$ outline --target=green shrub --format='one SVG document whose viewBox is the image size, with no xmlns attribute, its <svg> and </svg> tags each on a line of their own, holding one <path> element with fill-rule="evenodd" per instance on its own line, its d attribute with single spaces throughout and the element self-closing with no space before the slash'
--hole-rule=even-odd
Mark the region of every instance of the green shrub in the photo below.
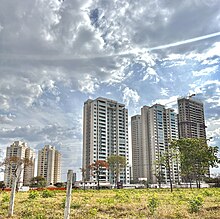
<svg viewBox="0 0 220 219">
<path fill-rule="evenodd" d="M 35 218 L 36 219 L 45 219 L 46 217 L 45 216 L 41 214 L 37 214 Z"/>
<path fill-rule="evenodd" d="M 89 214 L 94 217 L 97 216 L 98 210 L 96 208 L 92 208 L 89 210 Z"/>
<path fill-rule="evenodd" d="M 42 193 L 42 197 L 45 198 L 54 197 L 55 196 L 55 192 L 53 191 L 48 190 L 44 190 Z"/>
<path fill-rule="evenodd" d="M 203 204 L 203 201 L 202 197 L 198 196 L 196 197 L 195 197 L 189 201 L 189 212 L 191 213 L 195 213 L 199 212 Z"/>
<path fill-rule="evenodd" d="M 159 206 L 159 202 L 158 198 L 154 197 L 150 198 L 148 205 L 148 207 L 150 211 L 151 214 L 153 215 L 158 207 Z"/>
<path fill-rule="evenodd" d="M 31 191 L 28 196 L 28 199 L 34 199 L 38 197 L 39 195 L 40 194 L 36 191 Z"/>
<path fill-rule="evenodd" d="M 208 190 L 204 190 L 203 193 L 203 195 L 208 197 L 213 196 L 213 193 L 212 192 Z"/>
<path fill-rule="evenodd" d="M 61 207 L 64 208 L 65 208 L 65 205 L 66 197 L 62 199 Z"/>
<path fill-rule="evenodd" d="M 129 194 L 128 194 L 124 192 L 118 191 L 120 192 L 117 192 L 114 198 L 115 198 L 115 201 L 116 199 L 118 203 L 128 203 L 130 200 Z"/>
<path fill-rule="evenodd" d="M 81 204 L 77 203 L 72 203 L 71 206 L 72 209 L 79 209 L 81 206 Z"/>
<path fill-rule="evenodd" d="M 2 202 L 5 203 L 5 202 L 9 202 L 10 198 L 8 194 L 6 193 L 4 194 L 3 194 L 2 198 Z"/>
</svg>

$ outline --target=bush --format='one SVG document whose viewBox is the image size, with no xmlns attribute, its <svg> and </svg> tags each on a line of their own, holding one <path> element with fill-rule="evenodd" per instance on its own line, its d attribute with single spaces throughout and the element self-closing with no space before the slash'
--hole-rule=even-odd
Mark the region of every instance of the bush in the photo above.
<svg viewBox="0 0 220 219">
<path fill-rule="evenodd" d="M 81 204 L 77 203 L 72 203 L 71 206 L 72 209 L 77 209 L 81 208 Z"/>
<path fill-rule="evenodd" d="M 154 197 L 153 197 L 149 200 L 148 207 L 149 209 L 151 214 L 153 215 L 159 205 L 159 201 L 158 198 Z"/>
<path fill-rule="evenodd" d="M 42 193 L 42 197 L 45 198 L 54 197 L 55 196 L 55 192 L 53 191 L 48 190 L 44 190 Z"/>
<path fill-rule="evenodd" d="M 203 193 L 203 195 L 209 197 L 209 196 L 213 196 L 213 193 L 212 192 L 208 190 L 204 190 Z"/>
<path fill-rule="evenodd" d="M 39 195 L 37 191 L 31 191 L 29 194 L 28 199 L 34 199 L 38 197 Z"/>
<path fill-rule="evenodd" d="M 189 212 L 191 213 L 195 213 L 199 212 L 203 204 L 203 200 L 202 197 L 198 196 L 196 197 L 195 197 L 191 200 L 189 202 Z"/>
<path fill-rule="evenodd" d="M 3 194 L 2 199 L 2 203 L 9 202 L 10 199 L 8 194 L 4 193 L 6 194 Z"/>
</svg>

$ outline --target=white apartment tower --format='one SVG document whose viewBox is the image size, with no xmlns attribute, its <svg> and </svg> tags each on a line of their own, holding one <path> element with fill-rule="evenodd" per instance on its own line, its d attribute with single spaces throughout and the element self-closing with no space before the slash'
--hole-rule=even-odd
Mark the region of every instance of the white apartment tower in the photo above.
<svg viewBox="0 0 220 219">
<path fill-rule="evenodd" d="M 6 160 L 7 158 L 9 159 L 15 157 L 19 158 L 21 160 L 28 159 L 32 165 L 28 165 L 22 164 L 21 169 L 21 173 L 18 182 L 18 186 L 19 188 L 24 185 L 29 185 L 31 180 L 34 176 L 35 159 L 35 155 L 33 150 L 27 146 L 27 143 L 20 141 L 15 141 L 8 148 L 7 146 L 6 155 Z M 14 164 L 10 165 L 6 165 L 4 177 L 4 182 L 7 188 L 12 186 L 13 172 L 15 171 L 16 165 L 17 164 Z"/>
<path fill-rule="evenodd" d="M 56 151 L 54 146 L 49 145 L 45 145 L 45 147 L 41 150 L 39 150 L 38 155 L 38 166 L 37 175 L 45 178 L 47 182 L 47 185 L 53 185 L 56 183 L 61 181 L 61 156 L 60 152 Z"/>
<path fill-rule="evenodd" d="M 168 183 L 170 180 L 169 176 L 169 172 L 165 165 L 158 164 L 158 161 L 163 154 L 169 150 L 169 143 L 170 141 L 178 138 L 178 132 L 177 115 L 173 109 L 166 109 L 164 105 L 156 104 L 150 107 L 146 106 L 142 107 L 141 111 L 141 115 L 137 115 L 132 117 L 131 122 L 132 144 L 133 160 L 132 159 L 133 173 L 133 179 L 138 181 L 138 178 L 147 178 L 148 182 L 153 184 L 157 183 L 160 176 L 161 183 Z M 178 160 L 172 160 L 171 167 L 171 176 L 172 182 L 179 182 L 180 178 L 179 169 L 179 164 Z"/>
<path fill-rule="evenodd" d="M 130 183 L 129 155 L 128 142 L 128 111 L 125 107 L 125 105 L 109 99 L 99 97 L 94 100 L 88 99 L 84 104 L 83 127 L 83 166 L 86 170 L 86 180 L 90 180 L 94 181 L 96 180 L 95 176 L 91 175 L 88 166 L 98 160 L 102 160 L 107 161 L 107 158 L 112 155 L 116 155 L 125 156 L 127 163 L 126 168 L 121 172 L 120 177 L 120 181 L 124 183 Z M 114 178 L 109 171 L 105 169 L 101 173 L 100 177 L 100 181 L 107 181 L 114 184 Z"/>
</svg>

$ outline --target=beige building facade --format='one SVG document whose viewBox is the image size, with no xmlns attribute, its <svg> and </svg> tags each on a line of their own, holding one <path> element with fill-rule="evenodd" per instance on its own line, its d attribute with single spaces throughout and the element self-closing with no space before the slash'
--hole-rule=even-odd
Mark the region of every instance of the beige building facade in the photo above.
<svg viewBox="0 0 220 219">
<path fill-rule="evenodd" d="M 126 157 L 126 166 L 120 174 L 120 181 L 126 184 L 130 183 L 129 153 L 128 142 L 128 110 L 126 109 L 124 104 L 119 103 L 116 101 L 100 97 L 94 100 L 89 99 L 84 103 L 83 126 L 83 168 L 87 170 L 86 173 L 86 181 L 95 181 L 96 177 L 92 175 L 88 167 L 91 164 L 98 160 L 102 160 L 107 161 L 108 157 L 112 155 L 118 155 Z M 114 185 L 114 178 L 112 174 L 108 169 L 103 169 L 100 175 L 100 181 L 105 182 L 109 182 Z"/>
<path fill-rule="evenodd" d="M 61 181 L 61 156 L 60 152 L 57 151 L 54 146 L 49 145 L 45 145 L 45 147 L 38 152 L 38 164 L 37 175 L 45 178 L 47 182 L 47 185 L 53 185 L 56 183 Z"/>
<path fill-rule="evenodd" d="M 206 128 L 204 114 L 204 107 L 202 102 L 192 97 L 184 97 L 178 99 L 178 116 L 179 136 L 181 138 L 206 138 Z"/>
<path fill-rule="evenodd" d="M 169 171 L 166 165 L 159 164 L 160 159 L 164 153 L 168 152 L 169 148 L 169 144 L 171 140 L 178 139 L 178 130 L 177 115 L 173 109 L 166 109 L 164 105 L 156 104 L 150 107 L 148 106 L 143 106 L 141 109 L 141 115 L 136 115 L 131 118 L 132 148 L 132 160 L 133 176 L 133 180 L 136 181 L 140 178 L 145 179 L 152 184 L 157 184 L 159 180 L 161 183 L 170 183 L 170 178 Z M 173 159 L 171 162 L 171 180 L 176 183 L 180 181 L 180 166 L 178 160 Z"/>
<path fill-rule="evenodd" d="M 21 167 L 21 173 L 18 182 L 18 186 L 19 188 L 25 185 L 25 186 L 30 185 L 31 180 L 34 176 L 35 162 L 35 154 L 33 150 L 29 147 L 28 148 L 27 143 L 20 141 L 15 141 L 8 148 L 7 146 L 6 154 L 6 158 L 10 159 L 11 158 L 16 157 L 20 159 L 21 160 L 28 159 L 31 164 L 32 162 L 32 165 L 28 165 L 22 164 Z M 16 164 L 11 163 L 13 164 L 9 165 L 6 165 L 4 176 L 4 182 L 6 186 L 7 187 L 11 187 L 12 183 L 13 173 L 14 172 L 16 168 Z"/>
</svg>

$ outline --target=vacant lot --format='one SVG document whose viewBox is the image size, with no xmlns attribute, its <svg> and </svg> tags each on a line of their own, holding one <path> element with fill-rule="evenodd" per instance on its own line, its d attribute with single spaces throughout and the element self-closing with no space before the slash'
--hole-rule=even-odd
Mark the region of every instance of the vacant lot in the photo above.
<svg viewBox="0 0 220 219">
<path fill-rule="evenodd" d="M 72 193 L 71 214 L 71 218 L 75 219 L 80 218 L 86 219 L 91 218 L 144 218 L 203 218 L 220 218 L 220 189 L 177 189 L 172 193 L 167 189 L 136 189 L 132 190 L 88 190 L 90 191 L 74 190 Z M 54 219 L 63 218 L 65 198 L 65 191 L 54 192 L 50 191 L 37 191 L 35 192 L 20 192 L 16 194 L 15 209 L 13 218 L 30 219 L 32 218 L 39 219 L 49 218 Z M 9 198 L 9 192 L 0 192 L 0 218 L 6 218 L 7 214 Z"/>
</svg>

